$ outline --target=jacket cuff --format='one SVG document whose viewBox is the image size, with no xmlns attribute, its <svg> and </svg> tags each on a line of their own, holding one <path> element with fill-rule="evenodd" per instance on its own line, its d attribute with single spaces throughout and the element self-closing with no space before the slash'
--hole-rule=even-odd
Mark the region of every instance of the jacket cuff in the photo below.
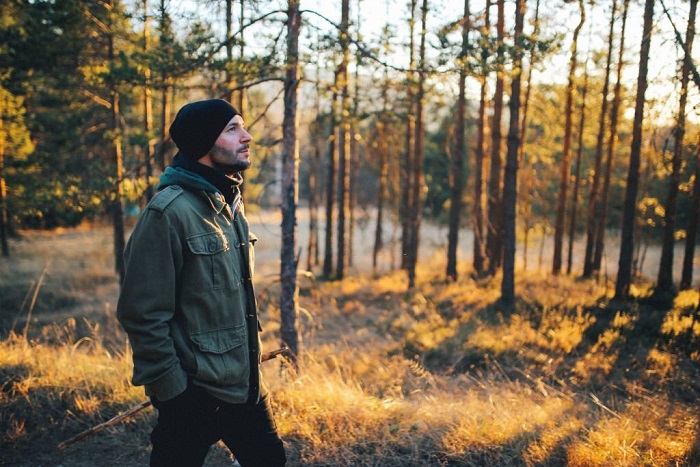
<svg viewBox="0 0 700 467">
<path fill-rule="evenodd" d="M 188 379 L 186 374 L 179 365 L 174 367 L 167 373 L 152 383 L 145 385 L 146 394 L 159 400 L 160 401 L 165 401 L 173 398 L 184 392 L 188 384 Z"/>
</svg>

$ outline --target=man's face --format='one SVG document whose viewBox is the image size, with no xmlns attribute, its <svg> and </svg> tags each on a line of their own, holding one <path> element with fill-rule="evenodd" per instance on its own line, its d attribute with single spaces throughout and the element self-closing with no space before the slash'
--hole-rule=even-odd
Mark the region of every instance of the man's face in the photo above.
<svg viewBox="0 0 700 467">
<path fill-rule="evenodd" d="M 245 130 L 243 118 L 239 115 L 235 115 L 229 122 L 219 136 L 208 155 L 211 161 L 211 165 L 229 176 L 247 169 L 251 166 L 249 146 L 252 141 L 252 136 Z M 206 161 L 200 160 L 200 162 L 206 163 Z"/>
</svg>

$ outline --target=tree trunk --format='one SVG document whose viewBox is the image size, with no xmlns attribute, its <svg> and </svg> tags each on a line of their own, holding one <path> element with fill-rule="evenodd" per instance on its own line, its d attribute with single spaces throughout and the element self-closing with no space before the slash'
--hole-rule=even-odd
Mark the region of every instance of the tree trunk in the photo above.
<svg viewBox="0 0 700 467">
<path fill-rule="evenodd" d="M 168 130 L 170 122 L 171 106 L 171 100 L 169 95 L 170 87 L 170 78 L 164 69 L 161 74 L 161 123 L 160 142 L 157 148 L 159 170 L 164 171 L 166 166 L 166 142 L 169 138 Z M 167 37 L 172 35 L 172 22 L 167 11 L 167 4 L 166 0 L 161 0 L 160 5 L 160 15 L 161 19 L 160 28 L 160 46 L 164 54 L 169 54 L 169 48 Z"/>
<path fill-rule="evenodd" d="M 8 234 L 9 220 L 6 197 L 7 193 L 5 178 L 5 138 L 4 134 L 0 133 L 0 247 L 3 257 L 9 257 L 10 253 L 8 239 Z M 3 129 L 3 120 L 4 104 L 0 99 L 0 129 Z"/>
<path fill-rule="evenodd" d="M 573 262 L 573 247 L 576 234 L 578 208 L 583 146 L 583 136 L 585 127 L 586 105 L 586 100 L 588 88 L 588 61 L 586 61 L 585 68 L 584 81 L 581 100 L 581 115 L 579 123 L 577 155 L 575 166 L 575 178 L 571 202 L 571 208 L 569 232 L 569 239 L 567 261 L 567 275 L 572 274 Z"/>
<path fill-rule="evenodd" d="M 634 249 L 634 241 L 633 237 L 636 212 L 636 198 L 638 189 L 639 169 L 640 165 L 643 123 L 648 66 L 653 20 L 654 0 L 645 0 L 644 22 L 640 52 L 640 59 L 635 110 L 633 124 L 633 137 L 631 147 L 630 162 L 625 193 L 622 223 L 621 244 L 618 273 L 615 289 L 615 298 L 621 300 L 627 300 L 629 296 L 629 290 L 631 283 L 632 258 Z"/>
<path fill-rule="evenodd" d="M 383 235 L 384 207 L 388 185 L 389 171 L 388 143 L 387 138 L 388 135 L 387 130 L 388 121 L 387 116 L 389 101 L 389 82 L 388 69 L 385 68 L 384 82 L 382 88 L 382 99 L 383 105 L 381 114 L 377 123 L 377 136 L 379 143 L 379 175 L 377 194 L 377 212 L 375 234 L 372 258 L 372 274 L 375 278 L 378 273 L 378 257 L 383 247 Z"/>
<path fill-rule="evenodd" d="M 407 106 L 404 161 L 401 167 L 401 195 L 399 207 L 399 214 L 402 229 L 401 246 L 401 268 L 407 270 L 409 266 L 409 246 L 412 242 L 411 221 L 411 212 L 414 208 L 411 196 L 412 192 L 412 186 L 411 179 L 415 156 L 415 105 L 413 71 L 408 71 L 407 76 L 406 96 Z M 413 70 L 415 66 L 414 45 L 415 11 L 417 0 L 410 0 L 409 30 L 409 70 Z"/>
<path fill-rule="evenodd" d="M 519 128 L 520 102 L 523 50 L 523 36 L 525 5 L 525 0 L 516 0 L 515 11 L 515 44 L 513 62 L 515 73 L 512 79 L 512 89 L 509 107 L 510 115 L 509 130 L 507 140 L 507 151 L 504 181 L 503 206 L 504 218 L 503 222 L 504 246 L 503 275 L 501 289 L 501 300 L 506 304 L 513 305 L 515 298 L 515 275 L 516 229 L 517 179 L 519 140 Z"/>
<path fill-rule="evenodd" d="M 571 48 L 570 68 L 567 88 L 566 93 L 565 116 L 565 131 L 562 154 L 561 164 L 561 171 L 555 223 L 554 244 L 553 263 L 552 270 L 553 274 L 560 274 L 562 265 L 562 254 L 565 225 L 567 193 L 570 180 L 570 158 L 572 131 L 573 102 L 577 63 L 577 48 L 578 36 L 586 18 L 584 0 L 579 0 L 580 20 L 574 31 Z"/>
<path fill-rule="evenodd" d="M 337 125 L 336 112 L 337 101 L 338 95 L 336 91 L 339 79 L 338 77 L 340 70 L 338 69 L 335 74 L 335 78 L 334 91 L 332 96 L 329 125 L 330 129 L 326 181 L 326 201 L 325 218 L 326 222 L 325 229 L 323 276 L 326 280 L 331 277 L 333 268 L 333 229 L 335 194 L 336 166 L 336 127 Z"/>
<path fill-rule="evenodd" d="M 341 112 L 338 143 L 338 175 L 337 198 L 338 207 L 336 272 L 335 279 L 343 280 L 346 261 L 346 218 L 349 207 L 349 181 L 350 145 L 349 136 L 350 132 L 349 111 L 348 69 L 349 55 L 349 39 L 347 33 L 349 25 L 349 0 L 342 0 L 341 12 L 342 16 L 341 22 L 340 41 L 342 53 L 342 60 L 339 75 L 339 85 L 341 96 Z"/>
<path fill-rule="evenodd" d="M 673 264 L 675 240 L 675 228 L 676 206 L 679 188 L 681 167 L 683 156 L 683 141 L 685 133 L 686 110 L 689 73 L 688 59 L 683 61 L 678 119 L 675 131 L 675 140 L 671 176 L 669 182 L 669 191 L 665 206 L 664 227 L 664 232 L 661 257 L 656 290 L 657 293 L 664 293 L 673 290 Z M 695 19 L 698 0 L 691 0 L 688 24 L 686 35 L 686 53 L 691 57 L 695 28 Z"/>
<path fill-rule="evenodd" d="M 241 27 L 239 41 L 240 39 L 239 48 L 239 55 L 241 60 L 244 60 L 245 47 L 244 32 L 245 30 L 243 29 L 245 16 L 245 0 L 240 0 L 240 23 Z M 246 112 L 246 98 L 247 88 L 242 88 L 238 91 L 237 98 L 237 111 L 238 109 L 244 116 Z M 238 81 L 241 85 L 245 78 L 242 69 L 239 68 Z"/>
<path fill-rule="evenodd" d="M 227 66 L 225 70 L 226 80 L 226 98 L 229 102 L 233 102 L 234 92 L 232 90 L 235 86 L 235 81 L 233 75 L 233 73 L 230 68 L 233 61 L 233 45 L 231 40 L 233 32 L 233 0 L 225 0 L 226 14 L 226 29 L 225 33 Z M 242 109 L 237 109 L 241 112 L 242 112 Z"/>
<path fill-rule="evenodd" d="M 144 178 L 146 185 L 145 197 L 147 202 L 154 196 L 154 188 L 151 184 L 150 180 L 153 175 L 153 169 L 152 165 L 154 154 L 154 142 L 152 137 L 153 125 L 152 97 L 151 80 L 151 71 L 149 66 L 145 67 L 145 79 L 143 101 L 144 121 L 144 131 L 146 140 L 146 144 L 144 148 L 144 163 L 145 171 Z M 150 28 L 148 10 L 148 0 L 143 0 L 144 20 L 144 30 L 143 34 L 144 44 L 144 54 L 148 55 L 150 48 Z"/>
<path fill-rule="evenodd" d="M 298 42 L 301 19 L 299 0 L 289 0 L 287 15 L 287 48 L 284 99 L 282 168 L 282 221 L 281 270 L 280 277 L 282 286 L 280 298 L 281 332 L 282 345 L 289 345 L 292 360 L 296 361 L 299 351 L 299 336 L 296 325 L 298 313 L 297 262 L 295 255 L 297 227 L 296 212 L 298 197 L 298 160 L 297 119 L 298 67 Z"/>
<path fill-rule="evenodd" d="M 114 168 L 115 185 L 111 209 L 113 228 L 113 240 L 115 263 L 115 270 L 119 277 L 119 285 L 123 282 L 125 270 L 123 254 L 125 243 L 123 201 L 123 188 L 122 181 L 124 173 L 120 123 L 120 107 L 118 86 L 115 76 L 111 76 L 110 102 L 111 106 L 111 118 L 110 127 L 112 142 L 112 156 Z M 108 59 L 110 66 L 114 65 L 116 60 L 115 53 L 114 35 L 111 31 L 108 35 Z M 111 11 L 114 7 L 114 0 L 109 0 L 108 7 Z"/>
<path fill-rule="evenodd" d="M 424 142 L 425 138 L 423 108 L 425 79 L 426 25 L 428 6 L 428 0 L 423 0 L 421 11 L 421 27 L 419 57 L 419 75 L 416 99 L 415 151 L 412 180 L 412 208 L 410 213 L 411 225 L 411 233 L 408 256 L 408 288 L 412 290 L 415 286 L 417 261 L 420 241 L 420 230 L 422 218 L 422 190 L 424 183 L 423 163 L 424 159 Z"/>
<path fill-rule="evenodd" d="M 449 281 L 457 281 L 457 252 L 459 232 L 461 221 L 462 201 L 464 185 L 463 169 L 466 152 L 465 118 L 466 98 L 466 72 L 465 63 L 460 63 L 459 84 L 459 95 L 457 105 L 457 113 L 455 121 L 455 129 L 456 145 L 451 162 L 452 189 L 449 216 L 449 224 L 447 258 L 447 268 L 446 275 Z M 469 0 L 464 0 L 464 8 L 461 59 L 465 61 L 468 51 L 468 36 L 470 28 L 470 13 Z"/>
<path fill-rule="evenodd" d="M 502 134 L 501 125 L 504 89 L 504 76 L 503 55 L 505 32 L 504 7 L 504 0 L 498 0 L 497 38 L 498 48 L 497 71 L 493 117 L 490 173 L 488 199 L 488 221 L 486 245 L 487 254 L 489 261 L 488 271 L 489 275 L 494 275 L 501 265 L 502 257 L 502 225 L 503 215 L 501 201 L 501 177 L 502 167 L 501 152 Z"/>
<path fill-rule="evenodd" d="M 610 118 L 610 133 L 602 191 L 598 210 L 594 251 L 593 262 L 593 272 L 597 275 L 601 269 L 602 260 L 604 249 L 605 232 L 607 216 L 609 192 L 612 174 L 612 167 L 617 140 L 617 129 L 619 117 L 619 109 L 621 102 L 621 88 L 622 72 L 624 64 L 623 55 L 625 50 L 624 43 L 629 0 L 625 0 L 623 6 L 621 31 L 616 83 L 614 91 L 613 99 Z"/>
<path fill-rule="evenodd" d="M 609 32 L 608 50 L 602 96 L 601 110 L 599 120 L 599 126 L 594 163 L 594 168 L 589 197 L 587 219 L 587 230 L 584 262 L 583 277 L 591 277 L 594 272 L 594 249 L 597 221 L 600 209 L 599 202 L 599 190 L 606 119 L 608 102 L 607 98 L 609 87 L 610 73 L 613 51 L 614 25 L 616 20 L 617 4 L 617 0 L 613 0 Z"/>
<path fill-rule="evenodd" d="M 486 251 L 484 225 L 483 196 L 484 180 L 483 171 L 485 152 L 485 137 L 487 121 L 486 110 L 487 76 L 486 66 L 489 55 L 487 48 L 483 47 L 481 55 L 481 61 L 482 69 L 478 123 L 477 143 L 475 153 L 474 200 L 473 215 L 474 219 L 473 223 L 474 237 L 473 266 L 476 277 L 482 277 L 486 272 Z M 485 34 L 488 35 L 490 27 L 489 13 L 492 1 L 486 0 L 484 26 Z"/>
</svg>

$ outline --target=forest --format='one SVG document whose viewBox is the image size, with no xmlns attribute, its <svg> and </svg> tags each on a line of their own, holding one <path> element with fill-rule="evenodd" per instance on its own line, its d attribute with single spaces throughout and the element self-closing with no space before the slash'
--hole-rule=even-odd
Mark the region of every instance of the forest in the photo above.
<svg viewBox="0 0 700 467">
<path fill-rule="evenodd" d="M 258 257 L 261 310 L 274 324 L 265 347 L 290 346 L 289 355 L 269 372 L 277 381 L 280 410 L 309 424 L 280 426 L 299 465 L 624 465 L 691 465 L 700 459 L 699 418 L 690 400 L 700 394 L 697 344 L 700 340 L 697 243 L 700 212 L 700 76 L 694 44 L 697 0 L 199 0 L 0 0 L 0 371 L 2 444 L 17 451 L 7 464 L 31 466 L 28 444 L 42 439 L 42 416 L 61 429 L 47 443 L 78 429 L 77 413 L 98 422 L 140 400 L 125 378 L 129 356 L 111 310 L 124 273 L 122 253 L 131 230 L 177 150 L 167 131 L 179 107 L 194 100 L 223 97 L 240 110 L 255 141 L 242 193 L 253 225 L 269 239 Z M 69 376 L 40 366 L 42 359 L 70 360 L 77 350 L 86 352 L 83 371 L 111 366 L 114 372 L 72 390 Z M 333 410 L 324 416 L 292 389 L 305 375 L 317 384 L 317 398 L 354 413 L 372 432 L 365 433 Z M 449 414 L 461 395 L 473 395 L 474 426 Z M 148 447 L 141 446 L 116 465 L 138 465 Z M 484 411 L 478 403 L 501 407 L 509 423 Z M 44 393 L 30 383 L 43 377 L 58 389 Z M 332 449 L 311 432 L 325 432 L 339 447 Z M 601 439 L 614 431 L 621 446 L 606 445 Z M 441 401 L 430 415 L 422 412 L 433 396 Z M 623 428 L 646 417 L 649 425 L 630 428 L 629 440 Z M 366 358 L 344 355 L 354 348 L 368 349 Z M 118 427 L 115 440 L 138 443 Z M 94 459 L 67 458 L 75 465 L 93 465 Z M 482 439 L 488 429 L 512 434 Z M 651 401 L 660 408 L 652 415 L 644 410 Z M 143 432 L 148 418 L 132 422 Z M 388 420 L 371 419 L 375 408 Z M 339 402 L 341 392 L 357 406 Z M 343 334 L 346 319 L 354 331 Z"/>
</svg>

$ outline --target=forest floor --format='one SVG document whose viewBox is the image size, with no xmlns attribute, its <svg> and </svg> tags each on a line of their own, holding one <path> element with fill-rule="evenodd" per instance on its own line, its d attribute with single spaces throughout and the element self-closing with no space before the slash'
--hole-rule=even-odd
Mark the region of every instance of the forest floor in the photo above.
<svg viewBox="0 0 700 467">
<path fill-rule="evenodd" d="M 565 466 L 689 466 L 700 465 L 700 320 L 697 291 L 686 291 L 660 301 L 646 283 L 633 286 L 633 301 L 623 304 L 611 302 L 611 283 L 531 271 L 517 274 L 517 303 L 510 309 L 499 303 L 500 278 L 473 280 L 465 264 L 456 283 L 444 282 L 444 263 L 433 254 L 419 266 L 417 287 L 409 293 L 405 273 L 388 271 L 386 258 L 378 278 L 359 271 L 341 281 L 322 281 L 311 275 L 299 275 L 300 312 L 297 324 L 304 344 L 297 372 L 280 359 L 264 364 L 265 377 L 273 396 L 273 410 L 292 465 L 319 466 Z M 144 466 L 148 464 L 148 436 L 156 418 L 151 408 L 59 452 L 56 445 L 144 400 L 143 391 L 130 385 L 131 359 L 126 338 L 113 315 L 119 288 L 113 270 L 111 231 L 105 227 L 86 227 L 48 232 L 27 232 L 11 242 L 11 257 L 0 259 L 0 466 Z M 279 346 L 279 315 L 274 242 L 260 242 L 257 251 L 259 267 L 256 283 L 266 351 Z M 206 466 L 232 465 L 225 447 L 214 445 L 207 459 Z M 369 248 L 356 256 L 366 261 Z"/>
</svg>

